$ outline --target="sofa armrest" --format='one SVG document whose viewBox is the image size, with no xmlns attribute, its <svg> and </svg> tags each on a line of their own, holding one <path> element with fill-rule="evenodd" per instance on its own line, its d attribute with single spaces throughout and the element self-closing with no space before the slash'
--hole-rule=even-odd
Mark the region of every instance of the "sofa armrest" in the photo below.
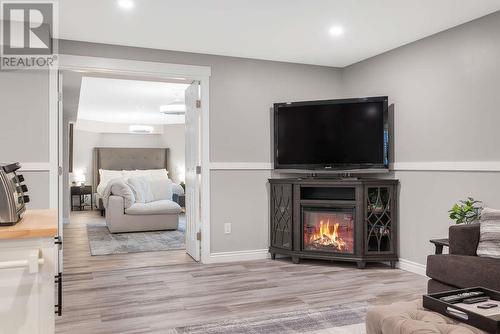
<svg viewBox="0 0 500 334">
<path fill-rule="evenodd" d="M 460 255 L 477 256 L 476 251 L 478 246 L 480 235 L 480 223 L 474 223 L 472 224 L 463 224 L 450 226 L 449 231 L 449 250 L 450 254 Z"/>
</svg>

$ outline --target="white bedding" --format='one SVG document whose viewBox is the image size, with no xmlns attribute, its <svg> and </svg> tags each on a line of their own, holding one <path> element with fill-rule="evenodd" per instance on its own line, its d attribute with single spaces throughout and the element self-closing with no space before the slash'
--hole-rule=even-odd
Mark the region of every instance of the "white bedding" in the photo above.
<svg viewBox="0 0 500 334">
<path fill-rule="evenodd" d="M 96 191 L 99 196 L 103 197 L 106 187 L 110 180 L 118 178 L 123 178 L 127 180 L 134 177 L 145 177 L 150 180 L 161 178 L 160 179 L 164 178 L 168 179 L 168 171 L 165 169 L 138 170 L 109 170 L 99 169 L 100 181 L 99 185 L 97 187 Z"/>
</svg>

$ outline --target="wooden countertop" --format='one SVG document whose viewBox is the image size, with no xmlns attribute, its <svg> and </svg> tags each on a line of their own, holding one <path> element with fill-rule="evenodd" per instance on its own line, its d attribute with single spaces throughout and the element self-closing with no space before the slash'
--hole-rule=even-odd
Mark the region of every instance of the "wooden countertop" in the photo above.
<svg viewBox="0 0 500 334">
<path fill-rule="evenodd" d="M 0 227 L 0 240 L 24 239 L 29 238 L 55 237 L 58 233 L 58 225 L 57 210 L 53 209 L 45 209 L 43 210 L 26 210 L 20 222 L 13 226 L 6 226 Z"/>
</svg>

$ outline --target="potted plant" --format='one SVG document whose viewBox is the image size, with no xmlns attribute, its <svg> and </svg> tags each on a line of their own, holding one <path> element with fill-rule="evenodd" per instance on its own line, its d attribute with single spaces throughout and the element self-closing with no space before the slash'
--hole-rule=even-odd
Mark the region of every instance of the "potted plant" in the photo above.
<svg viewBox="0 0 500 334">
<path fill-rule="evenodd" d="M 377 189 L 379 188 L 373 188 L 368 191 L 369 203 L 369 211 L 376 213 L 380 213 L 384 211 L 384 209 L 390 209 L 389 204 L 390 206 L 389 199 L 389 193 L 388 189 L 383 188 Z"/>
<path fill-rule="evenodd" d="M 481 212 L 483 208 L 481 201 L 474 200 L 472 197 L 468 197 L 466 200 L 462 200 L 455 204 L 453 206 L 449 211 L 449 218 L 455 221 L 456 224 L 469 224 L 478 221 L 480 218 Z"/>
</svg>

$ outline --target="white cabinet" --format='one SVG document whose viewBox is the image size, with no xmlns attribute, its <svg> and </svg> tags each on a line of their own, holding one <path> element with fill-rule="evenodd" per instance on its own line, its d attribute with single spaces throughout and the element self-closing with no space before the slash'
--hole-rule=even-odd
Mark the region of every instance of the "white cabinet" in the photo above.
<svg viewBox="0 0 500 334">
<path fill-rule="evenodd" d="M 55 329 L 55 277 L 57 268 L 56 257 L 57 248 L 53 238 L 27 238 L 29 239 L 0 240 L 0 334 L 53 334 Z"/>
</svg>

